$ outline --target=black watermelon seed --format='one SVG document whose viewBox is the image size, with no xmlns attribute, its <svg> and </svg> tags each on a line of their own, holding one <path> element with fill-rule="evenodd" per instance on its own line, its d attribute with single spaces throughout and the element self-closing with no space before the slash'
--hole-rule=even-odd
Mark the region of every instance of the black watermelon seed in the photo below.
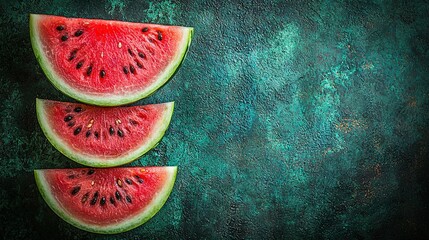
<svg viewBox="0 0 429 240">
<path fill-rule="evenodd" d="M 75 32 L 74 36 L 78 37 L 82 35 L 83 34 L 83 30 L 79 30 Z"/>
<path fill-rule="evenodd" d="M 103 78 L 104 78 L 105 74 L 106 74 L 104 70 L 101 70 L 100 73 L 100 77 Z"/>
<path fill-rule="evenodd" d="M 127 184 L 132 185 L 132 181 L 130 179 L 126 178 L 125 181 Z"/>
<path fill-rule="evenodd" d="M 65 41 L 68 40 L 68 36 L 67 35 L 63 35 L 61 38 L 61 41 Z"/>
<path fill-rule="evenodd" d="M 142 179 L 137 175 L 135 175 L 135 177 L 139 183 L 143 183 L 143 179 Z"/>
<path fill-rule="evenodd" d="M 64 26 L 60 25 L 56 27 L 56 30 L 61 31 L 65 29 Z"/>
<path fill-rule="evenodd" d="M 69 61 L 73 60 L 76 56 L 77 52 L 77 49 L 76 49 L 72 51 L 71 50 L 70 55 L 68 59 Z"/>
<path fill-rule="evenodd" d="M 120 191 L 116 191 L 115 194 L 116 199 L 119 200 L 122 198 L 122 197 L 119 192 Z"/>
<path fill-rule="evenodd" d="M 73 121 L 69 121 L 71 122 L 67 122 L 69 123 L 67 124 L 69 127 L 73 127 L 75 124 L 75 122 Z"/>
<path fill-rule="evenodd" d="M 123 68 L 123 72 L 126 74 L 130 73 L 129 72 L 127 66 L 124 66 Z"/>
<path fill-rule="evenodd" d="M 87 69 L 86 73 L 88 77 L 89 75 L 90 77 L 90 75 L 92 71 L 92 66 L 93 68 L 92 63 Z"/>
<path fill-rule="evenodd" d="M 123 137 L 124 135 L 123 131 L 120 129 L 117 131 L 117 133 L 119 137 Z"/>
<path fill-rule="evenodd" d="M 143 68 L 143 66 L 140 62 L 136 60 L 137 61 L 135 61 L 137 65 L 139 68 Z"/>
<path fill-rule="evenodd" d="M 96 171 L 94 169 L 90 169 L 87 174 L 90 175 L 91 175 Z"/>
<path fill-rule="evenodd" d="M 65 122 L 68 122 L 72 120 L 73 118 L 73 116 L 71 115 L 67 115 L 64 119 Z"/>
<path fill-rule="evenodd" d="M 132 203 L 131 197 L 127 195 L 126 198 L 127 202 Z"/>
<path fill-rule="evenodd" d="M 140 58 L 144 59 L 145 58 L 146 58 L 145 54 L 141 52 L 138 53 L 138 54 Z"/>
<path fill-rule="evenodd" d="M 82 128 L 80 125 L 79 127 L 78 127 L 75 129 L 73 134 L 76 135 L 77 135 L 81 132 Z"/>
<path fill-rule="evenodd" d="M 106 201 L 106 198 L 104 197 L 102 197 L 100 201 L 100 205 L 102 206 L 105 205 Z"/>
<path fill-rule="evenodd" d="M 109 134 L 112 135 L 114 134 L 114 129 L 111 125 L 109 129 Z"/>
<path fill-rule="evenodd" d="M 115 201 L 113 197 L 111 195 L 110 200 L 111 205 L 112 204 L 115 204 Z"/>
<path fill-rule="evenodd" d="M 68 178 L 70 179 L 74 179 L 75 177 L 75 175 L 69 175 Z"/>
<path fill-rule="evenodd" d="M 134 74 L 136 73 L 134 66 L 131 64 L 130 65 L 130 72 Z"/>
<path fill-rule="evenodd" d="M 91 200 L 90 205 L 95 205 L 97 203 L 98 199 L 98 195 L 99 195 L 98 191 L 96 192 L 95 192 L 92 199 Z"/>
<path fill-rule="evenodd" d="M 157 33 L 158 33 L 157 37 L 159 38 L 157 39 L 161 41 L 162 39 L 162 34 L 159 30 Z"/>
<path fill-rule="evenodd" d="M 85 135 L 87 138 L 91 135 L 91 131 L 89 130 L 88 130 Z"/>
<path fill-rule="evenodd" d="M 99 138 L 99 134 L 96 130 L 94 133 L 95 138 L 98 139 Z"/>
<path fill-rule="evenodd" d="M 79 186 L 77 186 L 73 188 L 71 192 L 71 193 L 73 196 L 77 194 L 81 189 L 81 187 Z"/>
<path fill-rule="evenodd" d="M 128 53 L 132 56 L 134 56 L 134 54 L 131 49 L 128 48 Z"/>
<path fill-rule="evenodd" d="M 83 60 L 79 62 L 78 62 L 76 66 L 76 69 L 80 69 L 83 65 L 84 61 Z"/>
<path fill-rule="evenodd" d="M 142 30 L 142 32 L 147 32 L 148 30 L 147 26 L 146 28 L 145 26 Z"/>
<path fill-rule="evenodd" d="M 82 108 L 80 107 L 76 107 L 74 110 L 74 112 L 81 112 L 82 110 Z"/>
<path fill-rule="evenodd" d="M 89 192 L 85 193 L 87 194 L 84 194 L 81 200 L 82 203 L 85 203 L 87 200 L 89 196 Z"/>
</svg>

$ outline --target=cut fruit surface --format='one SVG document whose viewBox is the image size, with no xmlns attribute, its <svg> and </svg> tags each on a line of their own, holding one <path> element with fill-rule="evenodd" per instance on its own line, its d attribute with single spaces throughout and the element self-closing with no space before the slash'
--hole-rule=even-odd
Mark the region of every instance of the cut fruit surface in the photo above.
<svg viewBox="0 0 429 240">
<path fill-rule="evenodd" d="M 108 106 L 121 105 L 136 101 L 149 95 L 165 84 L 173 75 L 181 64 L 188 50 L 192 38 L 193 28 L 176 26 L 172 26 L 93 19 L 71 18 L 56 16 L 30 14 L 30 32 L 32 45 L 35 55 L 48 78 L 57 89 L 70 96 L 82 102 L 95 105 Z"/>
<path fill-rule="evenodd" d="M 136 227 L 146 222 L 158 212 L 165 203 L 173 188 L 177 172 L 177 167 L 131 167 L 129 168 L 115 168 L 93 169 L 88 168 L 72 169 L 58 169 L 36 170 L 34 172 L 37 185 L 42 196 L 51 209 L 65 221 L 81 229 L 92 232 L 107 234 L 120 233 Z"/>
<path fill-rule="evenodd" d="M 38 120 L 41 127 L 48 139 L 58 150 L 71 159 L 81 164 L 94 167 L 109 167 L 122 165 L 130 162 L 141 156 L 152 148 L 160 141 L 168 127 L 173 113 L 174 106 L 173 102 L 140 106 L 122 107 L 100 107 L 76 103 L 61 102 L 48 100 L 36 99 L 36 108 Z"/>
</svg>

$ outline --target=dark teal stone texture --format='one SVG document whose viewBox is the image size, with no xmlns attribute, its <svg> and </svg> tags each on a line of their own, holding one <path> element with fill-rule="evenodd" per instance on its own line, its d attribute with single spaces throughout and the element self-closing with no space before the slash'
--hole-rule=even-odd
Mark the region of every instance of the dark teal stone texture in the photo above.
<svg viewBox="0 0 429 240">
<path fill-rule="evenodd" d="M 135 1 L 127 0 L 85 1 L 30 0 L 26 1 L 2 1 L 0 5 L 0 105 L 1 117 L 0 128 L 0 219 L 2 239 L 428 239 L 429 165 L 429 3 L 425 1 L 268 1 Z M 156 148 L 130 165 L 179 165 L 179 171 L 175 188 L 166 204 L 157 215 L 143 226 L 122 234 L 107 236 L 89 233 L 75 228 L 63 221 L 50 210 L 39 194 L 33 179 L 33 169 L 81 167 L 62 156 L 49 144 L 38 125 L 35 114 L 35 97 L 73 101 L 56 90 L 47 80 L 33 54 L 29 38 L 28 13 L 37 13 L 190 26 L 195 27 L 195 35 L 186 60 L 172 80 L 163 88 L 138 104 L 176 101 L 176 108 L 169 130 Z"/>
</svg>

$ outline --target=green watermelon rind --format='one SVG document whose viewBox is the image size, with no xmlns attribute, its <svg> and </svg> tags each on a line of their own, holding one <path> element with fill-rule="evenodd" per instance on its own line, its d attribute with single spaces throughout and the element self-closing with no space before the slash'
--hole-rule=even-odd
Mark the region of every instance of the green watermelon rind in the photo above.
<svg viewBox="0 0 429 240">
<path fill-rule="evenodd" d="M 170 124 L 174 110 L 174 102 L 162 103 L 160 104 L 164 104 L 168 107 L 164 112 L 162 119 L 154 128 L 156 131 L 145 144 L 140 146 L 139 148 L 129 152 L 121 157 L 107 159 L 89 155 L 84 155 L 72 149 L 66 144 L 61 139 L 53 130 L 49 123 L 44 110 L 44 99 L 36 99 L 36 108 L 37 118 L 42 130 L 49 141 L 54 147 L 64 155 L 74 161 L 80 164 L 91 167 L 98 167 L 102 168 L 120 166 L 131 162 L 142 156 L 157 145 L 162 139 Z"/>
<path fill-rule="evenodd" d="M 163 207 L 171 193 L 174 186 L 177 174 L 177 166 L 162 167 L 167 169 L 169 178 L 166 180 L 162 190 L 157 193 L 151 203 L 140 213 L 119 223 L 103 227 L 95 224 L 90 224 L 83 222 L 78 219 L 73 217 L 63 208 L 61 206 L 52 193 L 43 175 L 43 170 L 34 170 L 34 174 L 37 186 L 42 197 L 50 208 L 62 219 L 72 225 L 80 229 L 90 232 L 102 234 L 115 234 L 125 232 L 140 226 L 149 220 Z"/>
<path fill-rule="evenodd" d="M 128 104 L 150 96 L 169 81 L 178 70 L 185 58 L 189 49 L 193 35 L 193 28 L 189 27 L 182 27 L 185 33 L 181 43 L 180 51 L 177 52 L 175 58 L 164 71 L 158 75 L 158 80 L 149 87 L 142 91 L 134 93 L 128 93 L 125 95 L 114 95 L 110 94 L 92 95 L 82 93 L 75 89 L 64 81 L 58 73 L 54 70 L 45 54 L 44 55 L 43 47 L 40 40 L 37 28 L 39 19 L 45 15 L 30 14 L 30 36 L 34 54 L 45 74 L 50 81 L 58 90 L 71 97 L 84 103 L 101 106 L 115 106 Z"/>
</svg>

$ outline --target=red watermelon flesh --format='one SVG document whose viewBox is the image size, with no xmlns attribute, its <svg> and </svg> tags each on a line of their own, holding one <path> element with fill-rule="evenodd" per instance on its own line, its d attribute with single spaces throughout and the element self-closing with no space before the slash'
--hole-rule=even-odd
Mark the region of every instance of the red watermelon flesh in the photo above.
<svg viewBox="0 0 429 240">
<path fill-rule="evenodd" d="M 173 103 L 154 104 L 142 106 L 120 107 L 100 107 L 78 103 L 73 103 L 44 100 L 38 99 L 36 103 L 37 114 L 40 125 L 46 136 L 55 147 L 64 154 L 76 162 L 89 166 L 104 167 L 118 166 L 129 162 L 139 157 L 156 145 L 160 140 L 169 126 L 174 107 Z"/>
<path fill-rule="evenodd" d="M 30 19 L 30 29 L 33 48 L 36 56 L 50 81 L 60 90 L 70 96 L 83 102 L 106 106 L 120 105 L 135 101 L 149 95 L 168 81 L 179 67 L 187 52 L 193 32 L 192 28 L 141 23 L 135 23 L 94 19 L 68 18 L 56 16 L 31 14 Z"/>
<path fill-rule="evenodd" d="M 178 167 L 129 167 L 131 168 L 77 169 L 59 169 L 35 170 L 35 176 L 38 187 L 47 204 L 64 220 L 75 226 L 88 231 L 102 233 L 113 233 L 122 232 L 138 226 L 150 219 L 162 206 L 167 199 L 173 187 Z"/>
</svg>

